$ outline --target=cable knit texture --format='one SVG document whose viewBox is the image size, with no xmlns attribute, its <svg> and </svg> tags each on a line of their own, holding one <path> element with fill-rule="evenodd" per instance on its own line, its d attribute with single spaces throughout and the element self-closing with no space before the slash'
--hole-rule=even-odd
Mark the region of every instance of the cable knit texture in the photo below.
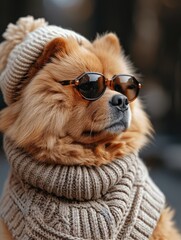
<svg viewBox="0 0 181 240">
<path fill-rule="evenodd" d="M 28 17 L 21 18 L 17 21 L 16 25 L 12 24 L 9 24 L 6 31 L 3 35 L 5 41 L 0 44 L 0 87 L 2 91 L 5 101 L 8 105 L 12 103 L 17 100 L 19 94 L 27 75 L 28 71 L 32 65 L 40 55 L 44 48 L 46 44 L 55 38 L 59 37 L 66 38 L 70 37 L 75 39 L 79 42 L 88 42 L 88 40 L 82 36 L 73 31 L 65 29 L 55 26 L 48 26 L 44 19 L 35 19 L 29 15 Z"/>
<path fill-rule="evenodd" d="M 149 239 L 155 227 L 165 203 L 164 196 L 149 177 L 146 168 L 137 155 L 133 154 L 125 157 L 121 159 L 117 159 L 110 163 L 99 167 L 73 166 L 65 166 L 38 162 L 21 149 L 17 148 L 8 138 L 5 138 L 4 145 L 7 157 L 11 166 L 11 173 L 5 187 L 3 196 L 0 203 L 0 215 L 8 226 L 15 240 L 56 240 L 60 239 L 73 240 L 81 240 L 85 239 L 94 240 L 144 240 Z"/>
</svg>

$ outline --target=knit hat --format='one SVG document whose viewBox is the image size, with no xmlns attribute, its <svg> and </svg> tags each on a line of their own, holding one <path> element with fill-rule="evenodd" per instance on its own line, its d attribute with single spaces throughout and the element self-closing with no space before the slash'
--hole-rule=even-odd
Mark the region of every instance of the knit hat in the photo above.
<svg viewBox="0 0 181 240">
<path fill-rule="evenodd" d="M 73 37 L 79 42 L 85 41 L 88 42 L 84 37 L 70 30 L 64 29 L 60 27 L 48 25 L 42 17 L 36 20 L 31 16 L 21 18 L 17 21 L 16 25 L 10 23 L 7 28 L 7 29 L 3 35 L 5 41 L 0 44 L 0 87 L 2 91 L 6 104 L 9 105 L 15 101 L 20 92 L 22 85 L 24 79 L 27 74 L 30 67 L 36 60 L 40 55 L 44 48 L 46 44 L 55 38 L 60 37 L 66 38 Z"/>
</svg>

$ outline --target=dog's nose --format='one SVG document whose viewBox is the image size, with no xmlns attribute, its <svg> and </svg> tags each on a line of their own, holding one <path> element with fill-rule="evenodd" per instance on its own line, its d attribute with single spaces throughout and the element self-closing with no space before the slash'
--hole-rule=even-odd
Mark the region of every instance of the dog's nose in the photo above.
<svg viewBox="0 0 181 240">
<path fill-rule="evenodd" d="M 119 94 L 115 95 L 112 97 L 112 98 L 110 103 L 114 106 L 116 106 L 120 108 L 120 110 L 126 110 L 129 103 L 128 104 L 128 100 L 126 96 Z"/>
</svg>

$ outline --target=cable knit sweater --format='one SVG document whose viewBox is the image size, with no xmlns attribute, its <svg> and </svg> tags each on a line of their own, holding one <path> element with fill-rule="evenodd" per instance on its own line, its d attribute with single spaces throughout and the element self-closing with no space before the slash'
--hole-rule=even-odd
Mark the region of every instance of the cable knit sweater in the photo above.
<svg viewBox="0 0 181 240">
<path fill-rule="evenodd" d="M 15 240 L 59 240 L 85 240 L 83 239 L 106 240 L 144 240 L 149 239 L 155 227 L 165 203 L 164 196 L 151 180 L 144 165 L 137 155 L 133 154 L 125 157 L 121 159 L 117 159 L 110 163 L 99 167 L 73 166 L 63 166 L 54 164 L 40 163 L 34 159 L 21 149 L 17 148 L 11 141 L 6 138 L 4 146 L 7 157 L 11 166 L 11 172 L 7 181 L 3 196 L 0 203 L 0 217 L 5 221 Z"/>
</svg>

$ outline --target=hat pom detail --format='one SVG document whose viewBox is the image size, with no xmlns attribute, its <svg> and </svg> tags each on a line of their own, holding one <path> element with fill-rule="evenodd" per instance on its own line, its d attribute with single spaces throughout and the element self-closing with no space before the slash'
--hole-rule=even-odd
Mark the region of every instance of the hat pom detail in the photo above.
<svg viewBox="0 0 181 240">
<path fill-rule="evenodd" d="M 36 21 L 32 16 L 29 16 L 20 18 L 19 19 L 16 23 L 16 25 L 11 23 L 8 25 L 6 30 L 3 35 L 5 41 L 0 44 L 0 72 L 5 68 L 7 61 L 7 59 L 11 51 L 17 44 L 21 43 L 28 33 L 31 32 L 40 27 L 46 26 L 47 24 L 43 18 L 36 19 Z"/>
</svg>

